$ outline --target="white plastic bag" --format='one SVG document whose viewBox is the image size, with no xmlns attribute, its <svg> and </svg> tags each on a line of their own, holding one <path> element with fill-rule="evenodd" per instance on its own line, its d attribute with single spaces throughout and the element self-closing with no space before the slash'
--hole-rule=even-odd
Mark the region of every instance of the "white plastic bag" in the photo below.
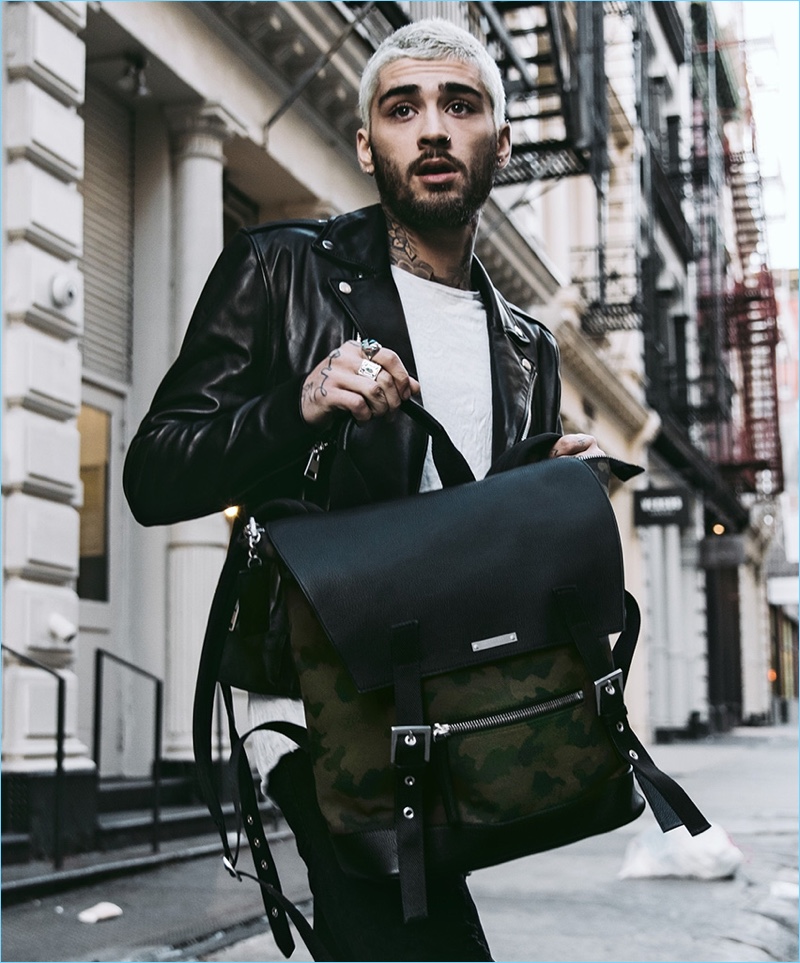
<svg viewBox="0 0 800 963">
<path fill-rule="evenodd" d="M 708 880 L 733 877 L 743 860 L 743 854 L 733 843 L 725 830 L 713 823 L 709 829 L 693 838 L 682 825 L 664 834 L 658 827 L 649 828 L 633 838 L 627 847 L 622 866 L 618 874 L 618 878 L 678 877 Z"/>
</svg>

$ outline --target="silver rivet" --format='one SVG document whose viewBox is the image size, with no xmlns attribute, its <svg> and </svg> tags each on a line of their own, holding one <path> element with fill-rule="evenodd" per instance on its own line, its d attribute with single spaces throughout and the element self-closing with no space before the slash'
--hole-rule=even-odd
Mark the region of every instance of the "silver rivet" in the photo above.
<svg viewBox="0 0 800 963">
<path fill-rule="evenodd" d="M 412 775 L 407 775 L 404 780 L 405 785 L 411 787 L 415 785 L 415 779 Z"/>
<path fill-rule="evenodd" d="M 260 865 L 262 869 L 266 870 L 268 867 L 268 862 L 265 860 L 261 860 Z"/>
<path fill-rule="evenodd" d="M 616 730 L 620 733 L 624 731 L 624 725 L 621 721 L 616 724 Z"/>
<path fill-rule="evenodd" d="M 404 741 L 407 746 L 412 746 L 416 745 L 417 741 L 416 737 L 413 733 L 409 733 L 405 735 Z"/>
<path fill-rule="evenodd" d="M 341 293 L 348 294 L 352 292 L 352 288 L 350 284 L 345 281 L 340 281 L 338 287 Z"/>
<path fill-rule="evenodd" d="M 247 823 L 250 825 L 252 825 L 254 821 L 252 816 L 248 815 L 246 818 Z"/>
<path fill-rule="evenodd" d="M 260 839 L 256 837 L 256 838 L 253 839 L 253 846 L 256 848 L 260 848 L 261 843 Z"/>
<path fill-rule="evenodd" d="M 532 367 L 531 363 L 527 358 L 523 358 L 521 363 L 523 368 L 527 371 L 530 371 Z"/>
<path fill-rule="evenodd" d="M 609 683 L 605 686 L 605 691 L 610 695 L 615 693 L 615 688 L 613 684 Z"/>
<path fill-rule="evenodd" d="M 331 241 L 326 239 L 321 242 L 321 246 L 325 249 L 328 250 L 332 250 L 334 245 Z"/>
<path fill-rule="evenodd" d="M 414 812 L 413 808 L 409 807 L 405 807 L 403 810 L 403 816 L 409 820 L 414 818 Z"/>
<path fill-rule="evenodd" d="M 634 760 L 638 760 L 639 757 L 637 752 L 634 750 L 629 750 L 628 754 L 630 758 Z"/>
<path fill-rule="evenodd" d="M 279 911 L 277 907 L 273 907 L 270 912 L 273 918 L 277 918 L 279 914 Z"/>
</svg>

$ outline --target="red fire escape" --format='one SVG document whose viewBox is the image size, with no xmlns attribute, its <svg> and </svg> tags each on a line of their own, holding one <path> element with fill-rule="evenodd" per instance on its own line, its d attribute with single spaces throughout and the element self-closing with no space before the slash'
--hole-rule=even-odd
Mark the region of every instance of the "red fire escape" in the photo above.
<svg viewBox="0 0 800 963">
<path fill-rule="evenodd" d="M 773 496 L 783 490 L 782 454 L 779 428 L 776 359 L 776 347 L 779 337 L 776 300 L 772 275 L 767 264 L 766 221 L 763 206 L 763 193 L 758 157 L 754 151 L 726 152 L 725 166 L 732 194 L 738 252 L 743 276 L 735 283 L 733 292 L 726 297 L 727 347 L 738 356 L 741 369 L 741 427 L 733 441 L 733 460 L 725 468 L 737 477 L 744 490 Z"/>
</svg>

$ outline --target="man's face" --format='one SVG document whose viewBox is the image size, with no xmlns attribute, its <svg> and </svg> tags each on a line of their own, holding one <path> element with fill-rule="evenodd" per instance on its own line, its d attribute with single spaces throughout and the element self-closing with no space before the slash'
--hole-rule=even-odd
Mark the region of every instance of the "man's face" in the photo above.
<svg viewBox="0 0 800 963">
<path fill-rule="evenodd" d="M 370 113 L 370 132 L 358 131 L 358 156 L 363 170 L 374 173 L 382 202 L 403 225 L 419 230 L 441 227 L 456 228 L 467 226 L 475 217 L 490 193 L 496 169 L 506 164 L 510 153 L 510 133 L 507 125 L 496 131 L 490 100 L 474 66 L 453 60 L 432 61 L 405 59 L 392 62 L 382 69 Z"/>
</svg>

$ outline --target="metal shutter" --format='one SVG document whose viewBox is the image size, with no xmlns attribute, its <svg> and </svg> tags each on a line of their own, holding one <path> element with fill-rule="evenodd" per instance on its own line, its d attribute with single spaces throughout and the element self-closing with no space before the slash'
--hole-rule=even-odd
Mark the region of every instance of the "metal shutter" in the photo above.
<svg viewBox="0 0 800 963">
<path fill-rule="evenodd" d="M 84 369 L 121 382 L 131 383 L 133 210 L 133 115 L 128 108 L 114 100 L 98 86 L 87 85 L 84 109 L 85 133 L 84 218 L 84 253 L 82 265 L 84 276 L 85 301 L 83 359 Z"/>
</svg>

